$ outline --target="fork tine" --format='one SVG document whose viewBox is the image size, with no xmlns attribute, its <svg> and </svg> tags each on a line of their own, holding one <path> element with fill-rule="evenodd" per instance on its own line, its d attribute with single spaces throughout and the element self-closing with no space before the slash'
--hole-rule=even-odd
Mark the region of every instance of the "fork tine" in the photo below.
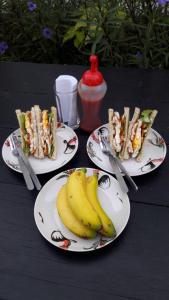
<svg viewBox="0 0 169 300">
<path fill-rule="evenodd" d="M 104 142 L 105 148 L 106 146 L 107 141 L 105 137 L 105 136 L 103 136 L 101 137 L 103 144 Z"/>
<path fill-rule="evenodd" d="M 102 141 L 105 141 L 105 137 L 103 136 L 101 136 Z"/>
<path fill-rule="evenodd" d="M 108 136 L 103 136 L 102 139 L 102 143 L 103 141 L 106 151 L 107 151 L 111 152 L 112 150 L 110 146 L 110 144 Z"/>
<path fill-rule="evenodd" d="M 99 143 L 102 151 L 104 152 L 105 148 L 106 150 L 105 145 L 103 141 L 102 136 L 100 133 L 99 133 L 98 132 Z"/>
<path fill-rule="evenodd" d="M 109 141 L 107 136 L 104 136 L 104 140 L 107 144 L 108 142 Z"/>
<path fill-rule="evenodd" d="M 14 145 L 13 140 L 11 135 L 9 138 L 9 142 L 11 151 L 15 150 L 14 149 Z"/>
<path fill-rule="evenodd" d="M 103 146 L 104 148 L 103 144 L 102 139 L 100 134 L 98 134 L 99 142 L 101 148 L 103 151 Z"/>
<path fill-rule="evenodd" d="M 104 136 L 101 136 L 102 143 L 103 145 L 103 149 L 107 151 L 108 149 L 107 148 L 107 144 L 105 139 Z"/>
</svg>

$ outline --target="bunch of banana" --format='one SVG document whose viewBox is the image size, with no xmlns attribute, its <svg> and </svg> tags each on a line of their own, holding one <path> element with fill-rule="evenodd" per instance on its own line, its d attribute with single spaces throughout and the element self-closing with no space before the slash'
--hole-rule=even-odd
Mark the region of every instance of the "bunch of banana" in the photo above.
<svg viewBox="0 0 169 300">
<path fill-rule="evenodd" d="M 116 231 L 114 226 L 112 222 L 109 218 L 104 211 L 101 206 L 97 195 L 98 185 L 97 175 L 95 174 L 87 178 L 83 170 L 79 170 L 73 172 L 69 177 L 67 183 L 61 189 L 58 194 L 56 203 L 59 215 L 62 221 L 67 228 L 75 234 L 81 237 L 86 238 L 94 238 L 98 232 L 99 233 L 108 237 L 112 237 L 116 235 Z"/>
</svg>

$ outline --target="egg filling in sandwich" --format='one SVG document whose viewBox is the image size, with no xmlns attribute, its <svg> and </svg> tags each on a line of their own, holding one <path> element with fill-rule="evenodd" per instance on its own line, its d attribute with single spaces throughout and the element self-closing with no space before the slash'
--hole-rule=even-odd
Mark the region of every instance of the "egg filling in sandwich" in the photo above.
<svg viewBox="0 0 169 300">
<path fill-rule="evenodd" d="M 38 105 L 34 105 L 31 109 L 31 111 L 21 112 L 21 110 L 17 109 L 16 112 L 17 117 L 20 129 L 22 148 L 26 155 L 32 155 L 37 158 L 41 158 L 48 157 L 52 159 L 56 159 L 56 134 L 57 116 L 56 107 L 51 107 L 51 111 L 45 110 L 41 111 L 40 107 Z"/>
<path fill-rule="evenodd" d="M 152 110 L 148 109 L 143 111 L 140 114 L 140 108 L 136 107 L 131 121 L 129 123 L 129 116 L 128 118 L 128 122 L 122 123 L 125 113 L 117 124 L 115 117 L 120 115 L 117 113 L 113 113 L 114 117 L 110 117 L 110 113 L 113 109 L 109 109 L 109 123 L 110 139 L 110 143 L 112 150 L 115 150 L 116 156 L 117 154 L 121 160 L 125 159 L 134 158 L 138 161 L 140 161 L 142 157 L 144 147 L 147 136 L 157 114 L 157 110 Z M 125 134 L 119 134 L 119 127 Z M 129 108 L 127 111 L 127 115 L 129 115 Z M 116 146 L 118 141 L 118 147 Z M 124 107 L 124 112 L 126 109 Z"/>
</svg>

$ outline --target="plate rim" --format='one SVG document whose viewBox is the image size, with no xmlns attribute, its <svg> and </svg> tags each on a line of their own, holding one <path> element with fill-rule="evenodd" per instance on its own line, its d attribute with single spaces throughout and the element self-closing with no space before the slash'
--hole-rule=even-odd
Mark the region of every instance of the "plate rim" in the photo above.
<svg viewBox="0 0 169 300">
<path fill-rule="evenodd" d="M 164 143 L 164 157 L 161 163 L 152 169 L 143 173 L 138 174 L 134 174 L 134 175 L 132 174 L 129 176 L 133 177 L 142 176 L 146 174 L 150 173 L 157 169 L 157 168 L 161 166 L 165 159 L 167 154 L 167 146 L 164 138 L 163 137 L 158 131 L 151 127 L 150 130 L 151 130 L 159 135 L 163 139 Z M 104 123 L 104 124 L 100 126 L 91 132 L 87 140 L 86 144 L 86 148 L 87 154 L 89 158 L 96 166 L 102 170 L 103 170 L 108 173 L 113 175 L 115 174 L 110 171 L 105 170 L 107 169 L 102 169 L 102 167 L 96 164 L 96 163 L 90 155 L 89 150 L 88 152 L 88 147 L 89 139 L 90 139 L 92 134 L 97 130 L 98 130 L 104 126 L 108 126 L 108 123 Z"/>
<path fill-rule="evenodd" d="M 128 217 L 127 217 L 125 225 L 122 228 L 121 232 L 113 239 L 108 240 L 104 246 L 100 246 L 95 249 L 84 249 L 80 250 L 72 249 L 67 249 L 57 246 L 53 241 L 48 239 L 45 235 L 44 232 L 42 232 L 40 227 L 38 223 L 39 222 L 37 218 L 36 217 L 37 210 L 36 208 L 38 200 L 39 202 L 40 195 L 43 189 L 45 189 L 48 184 L 53 181 L 56 177 L 60 175 L 66 171 L 69 171 L 77 169 L 86 169 L 95 170 L 103 173 L 109 175 L 117 184 L 118 182 L 114 176 L 103 170 L 90 167 L 77 167 L 75 168 L 67 169 L 57 174 L 47 181 L 39 192 L 35 200 L 33 212 L 34 218 L 35 223 L 37 228 L 39 232 L 45 240 L 51 244 L 55 247 L 62 250 L 67 251 L 78 253 L 81 253 L 95 251 L 101 249 L 105 247 L 116 240 L 123 232 L 126 228 L 130 218 L 131 212 L 131 206 L 129 197 L 127 193 L 122 193 L 125 195 L 128 206 Z"/>
<path fill-rule="evenodd" d="M 72 128 L 67 125 L 63 123 L 61 123 L 61 126 L 64 125 L 66 129 L 67 128 L 73 132 L 76 137 L 76 145 L 77 145 L 74 151 L 73 156 L 62 165 L 61 164 L 58 168 L 54 168 L 46 171 L 43 171 L 39 173 L 40 172 L 35 172 L 36 175 L 46 174 L 52 172 L 56 170 L 58 170 L 63 167 L 73 159 L 78 150 L 79 146 L 79 141 L 78 137 L 76 133 Z M 8 167 L 12 170 L 18 173 L 22 174 L 22 171 L 19 169 L 15 169 L 15 168 L 11 166 L 13 165 L 8 164 L 4 158 L 3 153 L 4 146 L 6 141 L 10 136 L 13 133 L 19 130 L 19 128 L 18 128 L 14 130 L 7 136 L 7 137 L 3 143 L 1 149 L 1 154 L 3 161 L 7 167 Z"/>
</svg>

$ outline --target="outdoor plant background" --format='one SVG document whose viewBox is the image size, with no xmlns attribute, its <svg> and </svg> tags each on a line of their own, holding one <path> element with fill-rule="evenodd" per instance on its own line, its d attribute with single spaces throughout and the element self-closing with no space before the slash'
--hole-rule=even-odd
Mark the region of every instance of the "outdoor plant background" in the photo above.
<svg viewBox="0 0 169 300">
<path fill-rule="evenodd" d="M 91 52 L 98 54 L 101 65 L 126 66 L 135 66 L 147 68 L 169 68 L 169 0 L 149 0 L 145 1 L 141 0 L 123 0 L 119 1 L 113 0 L 83 1 L 67 0 L 35 0 L 31 1 L 17 0 L 0 0 L 0 61 L 22 61 L 52 63 L 79 64 L 84 64 L 88 63 L 88 57 Z"/>
</svg>

